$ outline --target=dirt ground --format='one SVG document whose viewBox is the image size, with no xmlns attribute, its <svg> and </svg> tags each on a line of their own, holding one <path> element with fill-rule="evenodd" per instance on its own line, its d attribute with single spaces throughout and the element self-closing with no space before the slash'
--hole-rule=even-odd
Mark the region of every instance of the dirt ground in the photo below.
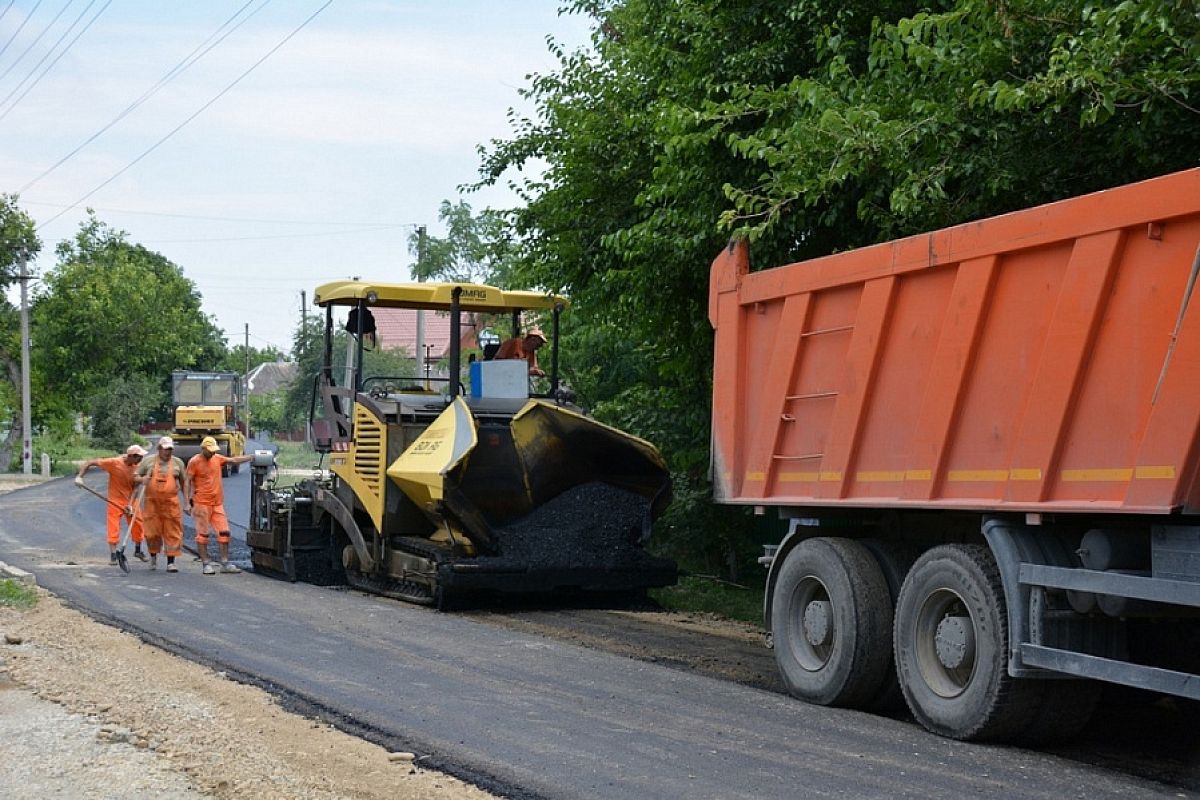
<svg viewBox="0 0 1200 800">
<path fill-rule="evenodd" d="M 0 754 L 8 778 L 0 778 L 0 796 L 17 799 L 52 796 L 95 797 L 342 798 L 369 800 L 396 798 L 466 800 L 493 796 L 458 780 L 423 768 L 407 754 L 394 754 L 323 724 L 283 711 L 268 693 L 227 679 L 222 674 L 181 659 L 68 608 L 49 593 L 39 591 L 40 601 L 29 611 L 0 608 L 0 715 L 3 719 Z M 59 705 L 68 715 L 37 701 L 33 696 Z"/>
<path fill-rule="evenodd" d="M 224 674 L 182 659 L 76 611 L 42 589 L 33 610 L 0 610 L 0 763 L 22 765 L 0 781 L 0 795 L 12 798 L 62 796 L 54 791 L 66 786 L 67 796 L 123 797 L 324 798 L 472 800 L 492 795 L 406 758 L 320 723 L 282 710 L 267 692 L 227 679 Z M 778 688 L 772 657 L 756 627 L 708 615 L 641 611 L 601 611 L 593 609 L 511 609 L 467 612 L 482 622 L 560 639 L 765 688 Z"/>
</svg>

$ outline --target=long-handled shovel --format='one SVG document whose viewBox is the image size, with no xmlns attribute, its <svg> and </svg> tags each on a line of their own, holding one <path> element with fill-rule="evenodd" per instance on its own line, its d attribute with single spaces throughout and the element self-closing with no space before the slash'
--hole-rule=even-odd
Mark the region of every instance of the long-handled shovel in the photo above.
<svg viewBox="0 0 1200 800">
<path fill-rule="evenodd" d="M 121 534 L 115 553 L 118 565 L 123 572 L 129 573 L 130 571 L 125 550 L 132 528 L 137 516 L 137 512 L 130 514 L 127 508 L 120 505 L 80 481 L 76 485 L 111 505 L 121 510 L 124 523 L 124 529 Z M 139 491 L 135 493 L 131 505 L 135 504 L 140 498 L 140 486 Z"/>
<path fill-rule="evenodd" d="M 141 510 L 141 501 L 145 486 L 139 486 L 134 492 L 129 504 L 133 510 L 132 514 L 127 513 L 123 515 L 125 528 L 120 537 L 117 550 L 118 565 L 126 573 L 130 572 L 125 551 L 126 546 L 131 535 L 133 525 L 137 522 L 138 516 Z"/>
</svg>

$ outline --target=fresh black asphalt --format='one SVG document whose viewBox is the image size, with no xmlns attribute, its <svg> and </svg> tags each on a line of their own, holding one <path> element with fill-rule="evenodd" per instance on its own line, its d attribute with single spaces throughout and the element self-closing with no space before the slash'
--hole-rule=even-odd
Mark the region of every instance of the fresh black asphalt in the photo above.
<svg viewBox="0 0 1200 800">
<path fill-rule="evenodd" d="M 800 704 L 786 697 L 484 624 L 352 591 L 291 584 L 253 574 L 202 576 L 198 565 L 185 555 L 180 573 L 151 572 L 135 561 L 128 576 L 108 564 L 103 536 L 103 504 L 63 479 L 0 496 L 0 559 L 35 573 L 40 584 L 73 605 L 153 642 L 276 693 L 285 704 L 392 748 L 413 750 L 431 765 L 510 797 L 663 800 L 715 798 L 1044 798 L 1048 800 L 1190 796 L 1176 787 L 1145 781 L 1033 751 L 958 743 L 935 737 L 906 722 Z M 225 481 L 230 518 L 245 522 L 246 469 Z"/>
</svg>

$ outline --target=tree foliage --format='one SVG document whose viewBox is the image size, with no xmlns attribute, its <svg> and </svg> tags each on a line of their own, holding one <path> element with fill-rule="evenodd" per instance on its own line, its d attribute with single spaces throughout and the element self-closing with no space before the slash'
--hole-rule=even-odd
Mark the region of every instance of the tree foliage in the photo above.
<svg viewBox="0 0 1200 800">
<path fill-rule="evenodd" d="M 307 423 L 314 408 L 319 412 L 319 403 L 314 407 L 314 389 L 324 360 L 324 323 L 322 318 L 311 314 L 297 326 L 293 336 L 293 352 L 297 366 L 296 375 L 285 391 L 280 412 L 286 428 L 291 429 Z M 416 374 L 414 357 L 405 350 L 373 347 L 368 339 L 363 356 L 363 380 L 375 379 L 374 383 L 399 383 L 414 378 Z M 338 385 L 344 384 L 348 349 L 355 347 L 353 337 L 346 330 L 336 330 L 332 339 L 331 360 L 333 377 Z"/>
<path fill-rule="evenodd" d="M 160 380 L 143 375 L 114 377 L 91 396 L 88 411 L 91 417 L 92 437 L 96 444 L 115 449 L 122 449 L 129 444 L 128 438 L 131 431 L 137 430 L 150 412 L 163 404 L 166 398 Z"/>
<path fill-rule="evenodd" d="M 696 109 L 674 109 L 676 128 L 683 138 L 709 144 L 722 142 L 754 168 L 752 177 L 723 183 L 731 206 L 722 214 L 723 227 L 754 236 L 784 230 L 794 242 L 782 256 L 811 255 L 935 228 L 1156 175 L 1195 164 L 1200 135 L 1200 106 L 1192 98 L 1200 89 L 1200 18 L 1189 4 L 1148 1 L 1109 4 L 1066 0 L 1019 0 L 1002 4 L 978 0 L 961 0 L 937 12 L 918 11 L 889 22 L 874 20 L 867 38 L 853 43 L 840 25 L 832 25 L 813 42 L 823 55 L 819 70 L 776 83 L 756 82 L 732 86 Z"/>
<path fill-rule="evenodd" d="M 283 414 L 289 429 L 305 424 L 309 420 L 310 412 L 313 406 L 315 383 L 321 368 L 323 356 L 323 325 L 320 318 L 314 315 L 307 315 L 293 333 L 292 353 L 297 366 L 295 377 L 287 387 L 284 402 Z"/>
<path fill-rule="evenodd" d="M 286 360 L 285 353 L 273 345 L 269 345 L 264 348 L 248 347 L 243 343 L 228 348 L 210 369 L 237 372 L 242 375 L 265 363 L 273 363 Z"/>
<path fill-rule="evenodd" d="M 31 260 L 40 250 L 41 243 L 36 234 L 34 222 L 30 216 L 19 208 L 16 195 L 0 194 L 0 287 L 5 289 L 14 283 L 18 275 L 21 253 Z"/>
<path fill-rule="evenodd" d="M 532 77 L 523 93 L 536 110 L 529 118 L 514 117 L 514 134 L 483 149 L 481 183 L 512 182 L 524 203 L 509 214 L 512 280 L 571 296 L 573 307 L 565 348 L 579 396 L 605 418 L 663 445 L 683 493 L 668 527 L 710 562 L 743 538 L 701 492 L 707 466 L 712 349 L 706 313 L 708 266 L 729 235 L 753 236 L 755 264 L 774 265 L 909 234 L 1195 165 L 1200 147 L 1196 94 L 1200 87 L 1200 21 L 1192 4 L 1158 0 L 1100 3 L 1089 0 L 946 0 L 934 4 L 897 0 L 739 0 L 579 0 L 568 9 L 594 18 L 591 47 L 571 52 L 552 42 L 559 69 Z"/>
<path fill-rule="evenodd" d="M 409 268 L 416 279 L 432 279 L 450 282 L 469 282 L 504 286 L 508 263 L 511 253 L 505 220 L 501 213 L 488 209 L 474 214 L 470 205 L 462 201 L 455 203 L 445 200 L 440 207 L 438 217 L 446 229 L 446 236 L 441 238 L 415 232 L 409 236 L 409 253 L 417 259 Z"/>
<path fill-rule="evenodd" d="M 250 411 L 250 417 L 255 431 L 289 431 L 295 427 L 288 418 L 286 411 L 286 390 L 279 390 L 271 393 L 251 395 L 249 399 Z"/>
<path fill-rule="evenodd" d="M 0 293 L 0 417 L 7 423 L 8 432 L 0 447 L 0 464 L 10 464 L 23 427 L 21 404 L 21 379 L 20 368 L 21 352 L 19 310 L 7 298 L 6 294 Z M 28 214 L 20 209 L 15 196 L 0 193 L 0 289 L 7 290 L 17 279 L 21 258 L 30 259 L 40 251 L 41 243 L 36 234 L 34 222 Z"/>
<path fill-rule="evenodd" d="M 74 240 L 61 242 L 57 249 L 58 264 L 46 274 L 33 308 L 36 359 L 48 390 L 78 409 L 117 379 L 151 378 L 166 388 L 173 370 L 211 368 L 219 364 L 225 349 L 220 330 L 201 309 L 201 298 L 193 283 L 184 276 L 181 269 L 163 256 L 129 241 L 126 233 L 113 229 L 91 216 L 81 227 Z"/>
</svg>

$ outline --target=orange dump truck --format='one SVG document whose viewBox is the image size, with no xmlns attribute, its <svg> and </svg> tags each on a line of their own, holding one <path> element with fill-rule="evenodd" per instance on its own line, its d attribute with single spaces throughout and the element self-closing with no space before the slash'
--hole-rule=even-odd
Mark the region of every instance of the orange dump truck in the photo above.
<svg viewBox="0 0 1200 800">
<path fill-rule="evenodd" d="M 709 316 L 715 331 L 713 434 L 714 497 L 720 502 L 771 509 L 790 521 L 788 534 L 760 560 L 770 569 L 764 611 L 780 670 L 793 694 L 811 702 L 878 710 L 903 699 L 920 722 L 934 732 L 961 739 L 1041 741 L 1069 735 L 1088 721 L 1104 681 L 1200 700 L 1200 298 L 1192 298 L 1200 268 L 1200 168 L 1077 198 L 805 262 L 751 272 L 747 244 L 735 241 L 711 265 Z"/>
</svg>

